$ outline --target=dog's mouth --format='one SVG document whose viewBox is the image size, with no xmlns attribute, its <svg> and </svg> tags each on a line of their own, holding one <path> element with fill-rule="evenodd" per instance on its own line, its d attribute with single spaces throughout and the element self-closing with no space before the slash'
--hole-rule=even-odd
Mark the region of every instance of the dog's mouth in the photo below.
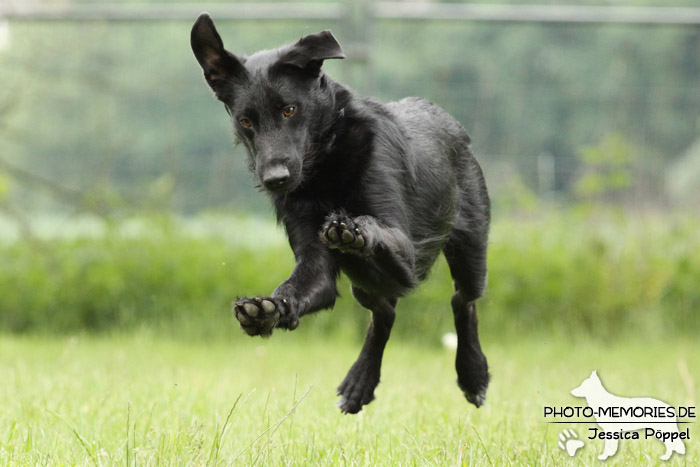
<svg viewBox="0 0 700 467">
<path fill-rule="evenodd" d="M 297 184 L 292 182 L 291 179 L 283 182 L 278 182 L 274 185 L 270 186 L 266 184 L 264 186 L 267 191 L 271 193 L 280 194 L 284 194 L 292 192 L 296 187 Z"/>
</svg>

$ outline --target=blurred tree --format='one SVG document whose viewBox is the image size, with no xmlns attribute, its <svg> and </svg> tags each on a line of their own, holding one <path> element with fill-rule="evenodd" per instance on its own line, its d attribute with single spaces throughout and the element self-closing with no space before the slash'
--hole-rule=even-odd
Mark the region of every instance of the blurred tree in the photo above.
<svg viewBox="0 0 700 467">
<path fill-rule="evenodd" d="M 565 194 L 575 192 L 579 178 L 581 148 L 594 146 L 608 135 L 619 134 L 639 151 L 633 176 L 658 173 L 695 140 L 700 130 L 700 30 L 696 28 L 468 23 L 429 21 L 384 21 L 367 28 L 371 64 L 379 97 L 386 100 L 412 95 L 428 96 L 456 116 L 471 134 L 477 154 L 486 161 L 508 162 L 518 169 L 520 179 L 530 188 L 537 187 L 537 155 L 548 152 L 554 159 L 554 188 Z M 188 214 L 204 209 L 267 210 L 265 199 L 253 190 L 241 147 L 232 147 L 230 124 L 222 107 L 213 99 L 189 50 L 189 24 L 178 22 L 11 22 L 11 46 L 0 53 L 0 96 L 22 97 L 0 120 L 0 150 L 7 161 L 74 189 L 126 194 L 136 203 L 147 198 L 156 181 L 168 180 L 171 200 L 160 204 Z M 248 53 L 288 42 L 305 34 L 331 27 L 344 43 L 341 25 L 322 21 L 218 22 L 227 46 L 235 52 Z M 10 195 L 31 210 L 55 206 L 52 199 L 14 185 Z M 356 73 L 346 76 L 342 64 L 327 64 L 330 75 L 360 89 L 366 86 Z M 625 4 L 640 5 L 653 2 L 636 0 Z"/>
<path fill-rule="evenodd" d="M 575 193 L 584 201 L 598 201 L 602 200 L 615 201 L 632 185 L 632 159 L 635 152 L 628 141 L 618 134 L 611 134 L 604 137 L 598 145 L 594 146 L 583 147 L 580 152 L 581 170 L 574 187 Z"/>
</svg>

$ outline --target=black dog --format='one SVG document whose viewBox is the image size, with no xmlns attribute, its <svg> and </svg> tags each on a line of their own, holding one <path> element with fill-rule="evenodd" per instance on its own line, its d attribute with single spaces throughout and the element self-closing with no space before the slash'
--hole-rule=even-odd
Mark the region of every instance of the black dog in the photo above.
<svg viewBox="0 0 700 467">
<path fill-rule="evenodd" d="M 233 303 L 236 316 L 246 334 L 268 336 L 274 328 L 295 329 L 304 315 L 333 306 L 337 295 L 336 282 L 341 270 L 351 279 L 353 297 L 373 314 L 362 351 L 338 389 L 341 411 L 355 414 L 372 401 L 380 378 L 381 359 L 394 321 L 396 302 L 426 277 L 441 249 L 447 259 L 456 289 L 451 301 L 458 338 L 456 365 L 458 382 L 468 401 L 479 407 L 484 401 L 489 378 L 487 363 L 478 339 L 475 302 L 485 288 L 487 239 L 490 217 L 489 199 L 481 170 L 470 150 L 470 139 L 462 126 L 443 110 L 425 99 L 409 98 L 386 105 L 360 97 L 322 73 L 323 60 L 345 58 L 340 46 L 329 30 L 307 36 L 292 45 L 243 57 L 227 52 L 210 16 L 203 12 L 192 27 L 191 45 L 208 83 L 231 117 L 235 134 L 248 150 L 250 168 L 269 194 L 280 223 L 284 226 L 297 263 L 292 273 L 269 297 L 242 298 Z"/>
</svg>

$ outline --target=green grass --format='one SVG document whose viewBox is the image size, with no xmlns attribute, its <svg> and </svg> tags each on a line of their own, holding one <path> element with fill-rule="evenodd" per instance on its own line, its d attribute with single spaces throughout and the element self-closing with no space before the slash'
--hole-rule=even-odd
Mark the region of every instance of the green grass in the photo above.
<svg viewBox="0 0 700 467">
<path fill-rule="evenodd" d="M 268 340 L 246 338 L 232 327 L 230 341 L 179 342 L 143 333 L 127 337 L 30 337 L 4 336 L 0 341 L 0 462 L 9 465 L 539 465 L 597 465 L 603 441 L 586 439 L 587 425 L 556 425 L 543 422 L 543 405 L 584 405 L 568 392 L 596 368 L 610 391 L 622 395 L 653 396 L 675 405 L 697 405 L 700 376 L 700 354 L 693 340 L 653 341 L 634 339 L 604 345 L 584 339 L 577 341 L 531 337 L 505 342 L 494 336 L 484 338 L 485 351 L 489 357 L 493 376 L 487 404 L 479 410 L 467 404 L 456 387 L 452 353 L 426 341 L 423 345 L 392 339 L 387 349 L 377 399 L 358 416 L 343 416 L 335 407 L 335 389 L 359 351 L 359 343 L 343 339 L 314 340 L 303 327 L 292 333 L 278 333 Z M 605 465 L 656 465 L 664 449 L 660 441 L 621 441 L 620 452 Z M 573 460 L 557 447 L 557 434 L 564 428 L 575 428 L 587 444 Z M 692 441 L 686 443 L 687 455 L 674 457 L 667 465 L 700 465 L 697 425 L 690 425 Z"/>
</svg>

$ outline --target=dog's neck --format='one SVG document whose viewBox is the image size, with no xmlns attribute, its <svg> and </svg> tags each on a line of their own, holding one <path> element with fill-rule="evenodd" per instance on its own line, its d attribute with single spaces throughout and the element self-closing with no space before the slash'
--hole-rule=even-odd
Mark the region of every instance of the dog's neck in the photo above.
<svg viewBox="0 0 700 467">
<path fill-rule="evenodd" d="M 316 149 L 314 159 L 319 160 L 331 156 L 339 151 L 348 154 L 356 151 L 358 132 L 367 127 L 368 117 L 362 109 L 362 104 L 354 99 L 352 92 L 343 85 L 325 76 L 325 80 L 330 101 L 326 116 L 315 130 L 317 137 L 315 142 Z"/>
</svg>

